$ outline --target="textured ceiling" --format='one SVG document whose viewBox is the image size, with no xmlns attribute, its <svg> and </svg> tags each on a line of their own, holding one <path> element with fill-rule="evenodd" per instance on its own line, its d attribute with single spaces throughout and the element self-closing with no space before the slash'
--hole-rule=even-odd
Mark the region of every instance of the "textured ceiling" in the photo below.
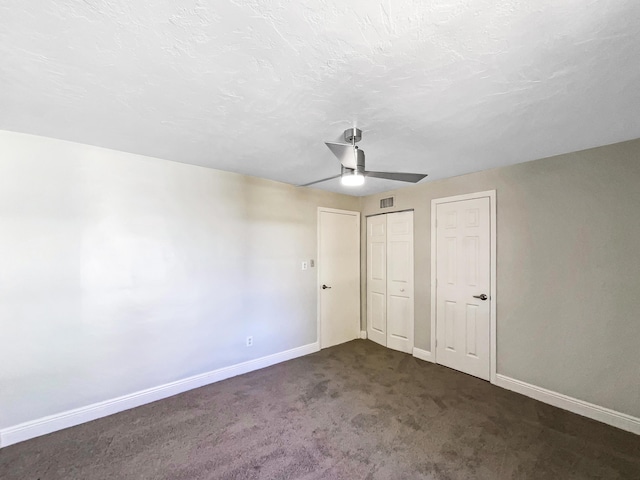
<svg viewBox="0 0 640 480">
<path fill-rule="evenodd" d="M 337 141 L 345 128 L 355 125 L 365 131 L 361 145 L 369 169 L 429 173 L 427 181 L 640 137 L 640 2 L 619 0 L 478 0 L 388 1 L 280 0 L 86 1 L 0 0 L 0 129 L 36 134 L 293 183 L 304 183 L 339 173 L 339 164 L 322 141 Z M 368 178 L 366 186 L 357 190 L 341 187 L 337 179 L 316 187 L 360 195 L 396 188 L 404 184 Z"/>
</svg>

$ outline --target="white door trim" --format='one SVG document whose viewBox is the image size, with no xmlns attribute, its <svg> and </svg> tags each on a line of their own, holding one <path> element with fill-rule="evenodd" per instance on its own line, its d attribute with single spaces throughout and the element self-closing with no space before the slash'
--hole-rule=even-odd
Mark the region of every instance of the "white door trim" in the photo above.
<svg viewBox="0 0 640 480">
<path fill-rule="evenodd" d="M 437 364 L 436 351 L 436 267 L 436 211 L 438 204 L 469 200 L 488 197 L 490 202 L 490 284 L 491 294 L 489 299 L 490 305 L 490 380 L 491 384 L 496 384 L 497 360 L 497 331 L 496 327 L 497 321 L 496 311 L 497 299 L 496 279 L 497 267 L 496 245 L 497 233 L 496 222 L 497 218 L 496 199 L 496 190 L 486 191 L 441 198 L 432 199 L 431 204 L 431 347 L 431 360 Z"/>
<path fill-rule="evenodd" d="M 316 242 L 317 256 L 317 278 L 316 282 L 317 300 L 317 342 L 320 350 L 323 348 L 321 341 L 321 294 L 320 290 L 321 274 L 321 265 L 322 267 L 320 248 L 320 215 L 324 212 L 356 216 L 358 241 L 359 245 L 361 244 L 361 216 L 360 212 L 323 207 L 317 207 L 317 238 Z M 360 321 L 358 327 L 358 331 L 361 331 L 362 319 L 362 311 L 361 300 L 360 303 Z M 359 253 L 358 258 L 358 271 L 361 272 L 361 259 Z"/>
</svg>

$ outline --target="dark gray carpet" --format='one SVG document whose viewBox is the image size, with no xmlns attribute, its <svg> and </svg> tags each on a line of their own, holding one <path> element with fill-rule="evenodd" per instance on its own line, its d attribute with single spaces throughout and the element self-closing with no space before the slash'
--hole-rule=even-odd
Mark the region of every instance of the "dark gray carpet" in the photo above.
<svg viewBox="0 0 640 480">
<path fill-rule="evenodd" d="M 475 378 L 386 349 L 368 341 L 358 340 L 327 350 L 182 394 L 174 397 L 0 450 L 0 479 L 54 479 L 520 479 L 640 479 L 640 437 L 514 394 Z"/>
</svg>

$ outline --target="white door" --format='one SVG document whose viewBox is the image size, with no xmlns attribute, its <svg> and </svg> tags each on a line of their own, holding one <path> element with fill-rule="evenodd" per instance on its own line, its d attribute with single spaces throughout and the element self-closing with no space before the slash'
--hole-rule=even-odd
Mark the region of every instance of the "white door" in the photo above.
<svg viewBox="0 0 640 480">
<path fill-rule="evenodd" d="M 387 347 L 408 353 L 412 353 L 413 349 L 414 289 L 413 228 L 413 211 L 388 214 L 387 219 Z"/>
<path fill-rule="evenodd" d="M 413 211 L 367 217 L 367 332 L 370 339 L 380 344 L 396 350 L 412 353 L 413 347 L 414 314 L 413 229 Z"/>
<path fill-rule="evenodd" d="M 490 278 L 490 201 L 488 197 L 437 204 L 436 213 L 436 362 L 441 364 L 486 380 L 490 379 Z"/>
<path fill-rule="evenodd" d="M 386 296 L 387 282 L 387 215 L 378 215 L 367 218 L 367 337 L 373 341 L 387 347 L 387 300 Z"/>
<path fill-rule="evenodd" d="M 356 212 L 320 208 L 318 215 L 318 242 L 319 316 L 319 333 L 320 347 L 325 348 L 358 338 L 360 330 L 360 214 Z"/>
</svg>

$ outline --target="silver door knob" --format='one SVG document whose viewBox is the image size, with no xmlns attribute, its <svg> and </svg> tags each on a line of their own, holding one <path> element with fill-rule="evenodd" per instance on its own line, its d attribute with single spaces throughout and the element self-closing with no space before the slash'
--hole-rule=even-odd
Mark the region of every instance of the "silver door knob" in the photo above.
<svg viewBox="0 0 640 480">
<path fill-rule="evenodd" d="M 324 284 L 322 286 L 323 291 L 325 289 L 330 289 L 332 288 Z"/>
<path fill-rule="evenodd" d="M 484 301 L 488 299 L 488 296 L 486 294 L 483 294 L 479 295 L 474 295 L 473 298 L 476 298 Z"/>
</svg>

